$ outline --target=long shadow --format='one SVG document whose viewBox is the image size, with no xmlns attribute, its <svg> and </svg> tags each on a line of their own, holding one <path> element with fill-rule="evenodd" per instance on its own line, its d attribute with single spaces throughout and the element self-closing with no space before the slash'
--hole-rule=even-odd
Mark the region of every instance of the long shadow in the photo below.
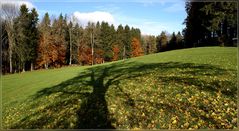
<svg viewBox="0 0 239 131">
<path fill-rule="evenodd" d="M 181 69 L 189 68 L 193 71 L 186 71 L 181 73 L 193 75 L 207 75 L 212 76 L 217 75 L 221 75 L 234 70 L 227 70 L 209 65 L 199 65 L 188 63 L 170 62 L 166 63 L 148 64 L 133 62 L 124 62 L 103 66 L 99 66 L 90 68 L 83 72 L 79 73 L 79 75 L 69 80 L 63 82 L 58 85 L 46 88 L 36 93 L 35 95 L 31 96 L 32 102 L 29 103 L 29 107 L 34 109 L 39 107 L 45 105 L 43 109 L 39 109 L 33 113 L 30 113 L 19 121 L 9 128 L 66 128 L 89 129 L 114 129 L 115 127 L 111 124 L 114 119 L 110 117 L 110 116 L 106 99 L 106 94 L 109 88 L 116 87 L 127 99 L 128 104 L 133 108 L 135 101 L 118 86 L 122 80 L 140 77 L 153 72 L 164 73 L 168 70 Z M 158 76 L 158 78 L 163 82 L 175 81 L 179 83 L 185 82 L 190 85 L 202 86 L 198 79 L 182 78 L 177 78 L 173 76 L 166 77 Z M 221 89 L 213 86 L 206 86 L 205 88 L 201 88 L 201 90 L 212 91 L 217 91 Z M 52 95 L 55 102 L 49 103 L 43 103 L 46 99 L 50 99 Z M 72 125 L 72 121 L 68 121 L 69 116 L 76 116 Z M 233 92 L 225 92 L 226 95 L 236 94 Z M 69 111 L 73 107 L 73 113 Z M 216 83 L 208 83 L 212 85 Z M 134 118 L 133 113 L 131 118 Z M 38 101 L 40 102 L 33 102 Z"/>
<path fill-rule="evenodd" d="M 78 120 L 77 128 L 94 129 L 102 128 L 105 129 L 110 129 L 114 128 L 111 124 L 111 123 L 108 116 L 108 112 L 107 103 L 105 99 L 105 94 L 111 84 L 112 80 L 109 80 L 105 83 L 104 84 L 105 79 L 108 75 L 108 69 L 106 68 L 104 68 L 102 72 L 98 78 L 96 78 L 94 69 L 91 70 L 90 78 L 91 78 L 90 82 L 89 84 L 93 87 L 93 91 L 88 97 L 81 105 L 81 111 L 80 109 L 77 113 L 79 121 Z"/>
</svg>

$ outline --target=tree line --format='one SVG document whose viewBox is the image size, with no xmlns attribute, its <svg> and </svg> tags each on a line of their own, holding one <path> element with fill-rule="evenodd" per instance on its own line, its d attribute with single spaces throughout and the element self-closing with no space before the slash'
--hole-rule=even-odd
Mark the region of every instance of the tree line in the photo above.
<svg viewBox="0 0 239 131">
<path fill-rule="evenodd" d="M 112 24 L 106 22 L 88 23 L 87 27 L 82 27 L 74 17 L 72 18 L 61 14 L 56 18 L 50 18 L 49 14 L 45 13 L 44 17 L 39 22 L 38 14 L 35 8 L 29 10 L 24 4 L 19 8 L 12 4 L 3 4 L 1 17 L 2 21 L 2 72 L 5 73 L 24 72 L 26 70 L 43 69 L 54 68 L 73 64 L 82 65 L 89 65 L 100 64 L 106 62 L 115 61 L 160 52 L 177 49 L 201 46 L 210 46 L 214 45 L 219 46 L 233 46 L 233 40 L 237 35 L 236 11 L 237 13 L 236 2 L 186 2 L 185 7 L 187 14 L 188 14 L 184 22 L 186 28 L 181 32 L 169 34 L 165 31 L 162 31 L 160 35 L 156 36 L 152 35 L 142 35 L 140 29 L 131 27 L 119 25 L 117 28 Z"/>
<path fill-rule="evenodd" d="M 84 28 L 78 24 L 75 19 L 69 19 L 66 14 L 64 17 L 61 13 L 58 18 L 51 19 L 48 13 L 46 13 L 41 21 L 39 21 L 36 9 L 29 10 L 26 5 L 22 5 L 19 10 L 15 5 L 10 4 L 6 4 L 2 6 L 3 15 L 0 16 L 4 20 L 2 23 L 2 53 L 1 51 L 2 59 L 2 72 L 5 73 L 23 72 L 26 70 L 31 70 L 45 68 L 45 69 L 59 67 L 73 64 L 86 65 L 90 65 L 130 58 L 143 55 L 144 51 L 141 45 L 142 40 L 140 30 L 136 28 L 131 28 L 127 25 L 125 26 L 119 25 L 116 30 L 113 24 L 111 25 L 106 22 L 88 23 L 88 25 Z"/>
</svg>

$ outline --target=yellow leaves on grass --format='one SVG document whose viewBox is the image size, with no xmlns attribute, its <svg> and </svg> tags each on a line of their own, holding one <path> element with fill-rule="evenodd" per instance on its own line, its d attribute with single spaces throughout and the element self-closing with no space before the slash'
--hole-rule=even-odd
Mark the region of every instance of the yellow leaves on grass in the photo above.
<svg viewBox="0 0 239 131">
<path fill-rule="evenodd" d="M 175 116 L 171 118 L 172 123 L 171 121 L 172 124 L 177 124 L 178 122 L 178 118 L 179 117 Z"/>
<path fill-rule="evenodd" d="M 238 123 L 237 122 L 237 118 L 233 118 L 231 122 L 234 124 Z"/>
</svg>

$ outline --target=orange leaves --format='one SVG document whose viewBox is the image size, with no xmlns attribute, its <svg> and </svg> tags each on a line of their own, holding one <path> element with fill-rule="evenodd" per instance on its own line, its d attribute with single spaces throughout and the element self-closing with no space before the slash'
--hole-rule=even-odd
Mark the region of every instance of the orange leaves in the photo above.
<svg viewBox="0 0 239 131">
<path fill-rule="evenodd" d="M 85 65 L 86 64 L 91 64 L 92 57 L 91 52 L 91 48 L 90 48 L 86 46 L 80 46 L 79 49 L 78 60 L 81 64 Z"/>
<path fill-rule="evenodd" d="M 98 64 L 104 63 L 103 54 L 104 56 L 104 51 L 100 49 L 95 49 L 94 57 L 94 61 L 96 61 L 93 63 Z"/>
<path fill-rule="evenodd" d="M 131 49 L 132 47 L 131 57 L 143 56 L 141 55 L 143 55 L 143 51 L 141 47 L 141 45 L 138 39 L 137 38 L 133 38 L 131 42 Z"/>
<path fill-rule="evenodd" d="M 87 46 L 82 45 L 79 47 L 78 56 L 78 62 L 83 65 L 91 65 L 92 63 L 92 50 L 91 48 Z M 103 50 L 99 49 L 94 49 L 94 64 L 100 64 L 104 62 L 103 56 L 104 52 Z"/>
<path fill-rule="evenodd" d="M 119 45 L 114 45 L 112 49 L 113 51 L 113 61 L 117 61 L 119 58 L 119 54 L 120 50 L 118 46 Z"/>
<path fill-rule="evenodd" d="M 58 38 L 55 38 L 52 36 L 51 35 L 49 36 L 43 34 L 40 39 L 38 47 L 38 56 L 37 60 L 38 68 L 41 68 L 44 64 L 46 69 L 47 68 L 49 68 L 45 66 L 51 65 L 55 67 L 58 67 L 65 64 L 65 54 L 66 50 L 65 46 L 61 40 L 55 40 Z"/>
<path fill-rule="evenodd" d="M 47 36 L 41 35 L 39 43 L 37 50 L 38 51 L 38 55 L 37 62 L 38 68 L 42 67 L 42 66 L 47 64 L 49 62 L 49 58 L 48 51 L 49 47 L 48 47 L 49 45 L 47 40 Z"/>
</svg>

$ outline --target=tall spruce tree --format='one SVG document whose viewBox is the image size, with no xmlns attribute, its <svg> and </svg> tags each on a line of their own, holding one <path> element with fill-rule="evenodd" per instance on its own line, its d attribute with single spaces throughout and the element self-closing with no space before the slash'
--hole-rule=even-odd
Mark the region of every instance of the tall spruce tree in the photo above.
<svg viewBox="0 0 239 131">
<path fill-rule="evenodd" d="M 116 34 L 117 34 L 116 37 L 116 42 L 118 45 L 119 50 L 120 48 L 119 52 L 120 56 L 119 54 L 119 59 L 123 59 L 124 57 L 125 52 L 124 54 L 125 49 L 124 51 L 125 47 L 124 49 L 125 45 L 124 47 L 124 27 L 120 24 L 117 29 Z"/>
<path fill-rule="evenodd" d="M 224 44 L 228 45 L 232 45 L 232 39 L 237 36 L 237 23 L 236 25 L 237 9 L 236 2 L 188 2 L 190 1 L 186 2 L 186 7 L 187 17 L 185 20 L 186 27 L 184 30 L 184 36 L 185 42 L 187 47 L 199 46 L 204 45 L 221 45 L 223 46 Z"/>
<path fill-rule="evenodd" d="M 183 37 L 180 32 L 179 30 L 176 36 L 176 45 L 177 43 L 176 49 L 179 49 L 184 48 Z"/>
<path fill-rule="evenodd" d="M 204 36 L 208 36 L 209 34 L 209 33 L 206 28 L 202 23 L 203 23 L 204 19 L 208 19 L 203 12 L 200 11 L 203 7 L 206 4 L 203 2 L 188 2 L 190 1 L 186 2 L 186 6 L 185 6 L 187 14 L 188 14 L 184 22 L 185 25 L 186 23 L 186 28 L 184 29 L 185 43 L 187 47 L 191 47 L 198 46 L 196 45 L 206 37 Z"/>
<path fill-rule="evenodd" d="M 19 61 L 18 68 L 19 71 L 25 72 L 25 65 L 27 61 L 29 58 L 29 50 L 28 45 L 27 45 L 29 41 L 28 36 L 30 24 L 29 19 L 29 11 L 25 4 L 23 4 L 20 8 L 20 14 L 18 18 L 17 16 L 14 26 L 16 33 L 16 47 L 18 48 L 15 48 L 16 55 Z"/>
<path fill-rule="evenodd" d="M 160 36 L 157 37 L 157 50 L 158 52 L 165 51 L 167 50 L 167 46 L 168 42 L 167 38 L 166 33 L 165 31 L 162 31 L 160 35 Z"/>
<path fill-rule="evenodd" d="M 177 39 L 174 31 L 171 36 L 171 38 L 168 45 L 168 50 L 171 50 L 176 49 L 177 45 Z"/>
<path fill-rule="evenodd" d="M 38 16 L 38 14 L 35 8 L 33 8 L 30 13 L 29 15 L 29 19 L 30 23 L 28 31 L 29 31 L 28 36 L 28 43 L 29 41 L 28 45 L 29 57 L 28 61 L 30 62 L 31 66 L 31 72 L 34 68 L 34 65 L 36 61 L 37 55 L 37 47 L 39 40 L 39 31 L 37 27 L 38 19 L 39 21 Z"/>
<path fill-rule="evenodd" d="M 125 59 L 126 58 L 130 58 L 131 54 L 131 42 L 132 38 L 130 28 L 127 24 L 124 28 L 124 37 L 123 44 L 124 42 L 123 51 L 124 49 L 123 54 L 123 58 Z"/>
</svg>

